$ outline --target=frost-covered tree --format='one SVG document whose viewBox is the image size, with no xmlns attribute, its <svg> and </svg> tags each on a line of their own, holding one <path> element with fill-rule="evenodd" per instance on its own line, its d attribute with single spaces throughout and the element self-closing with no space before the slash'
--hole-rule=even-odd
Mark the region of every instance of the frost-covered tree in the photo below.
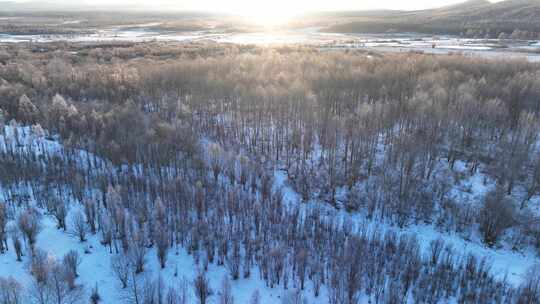
<svg viewBox="0 0 540 304">
<path fill-rule="evenodd" d="M 22 120 L 32 124 L 37 120 L 39 114 L 39 110 L 38 109 L 26 95 L 22 95 L 19 100 L 18 108 L 18 112 L 22 119 Z"/>
<path fill-rule="evenodd" d="M 34 209 L 29 209 L 20 214 L 17 223 L 19 229 L 25 237 L 26 241 L 27 241 L 30 248 L 34 248 L 36 241 L 37 236 L 42 228 L 40 221 L 40 217 L 38 211 Z"/>
</svg>

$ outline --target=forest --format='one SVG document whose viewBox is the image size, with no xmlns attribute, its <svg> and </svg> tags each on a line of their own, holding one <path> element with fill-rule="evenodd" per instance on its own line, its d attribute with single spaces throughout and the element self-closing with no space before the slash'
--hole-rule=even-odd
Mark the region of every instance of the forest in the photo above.
<svg viewBox="0 0 540 304">
<path fill-rule="evenodd" d="M 518 285 L 494 273 L 487 257 L 464 251 L 439 238 L 424 244 L 421 234 L 395 232 L 422 225 L 493 250 L 533 251 L 533 264 L 540 262 L 540 65 L 517 59 L 486 59 L 461 55 L 428 55 L 411 53 L 379 54 L 349 50 L 327 51 L 301 46 L 256 47 L 205 42 L 167 43 L 78 44 L 66 43 L 0 45 L 0 216 L 0 256 L 15 252 L 13 263 L 24 263 L 32 278 L 28 284 L 0 275 L 0 303 L 134 303 L 138 304 L 235 303 L 231 283 L 254 277 L 267 288 L 285 290 L 280 303 L 540 303 L 540 268 L 531 269 Z M 71 250 L 59 259 L 51 259 L 46 251 L 35 244 L 47 217 L 53 220 L 57 230 L 70 235 L 82 244 L 95 237 L 108 257 L 121 300 L 107 299 L 97 286 L 82 286 L 77 268 L 88 254 Z M 149 272 L 149 260 L 156 260 L 161 269 L 171 268 L 170 257 L 183 248 L 193 259 L 198 275 L 173 286 Z M 210 285 L 208 268 L 214 265 L 227 270 L 221 286 Z M 265 303 L 257 290 L 249 290 L 249 304 Z M 291 192 L 298 194 L 298 203 L 291 202 Z"/>
</svg>

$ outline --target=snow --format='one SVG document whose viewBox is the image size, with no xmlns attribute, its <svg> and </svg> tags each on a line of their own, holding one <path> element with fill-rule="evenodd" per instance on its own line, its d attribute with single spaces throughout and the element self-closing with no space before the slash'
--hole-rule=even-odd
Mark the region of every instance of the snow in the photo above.
<svg viewBox="0 0 540 304">
<path fill-rule="evenodd" d="M 486 257 L 492 264 L 492 273 L 499 279 L 507 278 L 509 283 L 518 286 L 531 267 L 540 262 L 535 252 L 531 248 L 518 252 L 504 245 L 499 248 L 487 248 L 475 234 L 468 239 L 459 234 L 439 231 L 432 225 L 425 224 L 411 225 L 401 229 L 384 222 L 377 222 L 368 219 L 361 213 L 348 213 L 342 210 L 336 210 L 321 202 L 312 201 L 308 204 L 301 203 L 301 196 L 289 185 L 286 171 L 274 170 L 274 191 L 281 191 L 285 203 L 290 207 L 300 205 L 302 209 L 309 208 L 321 208 L 326 216 L 339 218 L 344 222 L 353 223 L 354 227 L 364 226 L 373 231 L 377 230 L 382 232 L 393 231 L 399 234 L 415 234 L 422 249 L 426 250 L 432 240 L 442 239 L 461 254 L 470 253 L 480 257 Z M 69 231 L 65 232 L 57 229 L 55 221 L 50 215 L 44 214 L 42 220 L 43 228 L 37 239 L 37 247 L 47 251 L 49 255 L 60 259 L 71 250 L 76 250 L 83 259 L 80 266 L 78 283 L 84 285 L 87 295 L 97 285 L 104 304 L 118 303 L 122 301 L 119 283 L 110 271 L 110 259 L 113 254 L 109 253 L 109 249 L 100 244 L 98 235 L 89 235 L 87 241 L 82 243 Z M 184 277 L 191 282 L 197 274 L 197 268 L 194 257 L 181 248 L 170 248 L 166 268 L 160 269 L 155 250 L 151 248 L 147 255 L 146 273 L 150 273 L 154 278 L 160 275 L 168 286 L 177 285 L 180 279 Z M 54 138 L 47 138 L 43 136 L 36 136 L 30 127 L 19 127 L 12 125 L 4 127 L 4 135 L 0 135 L 0 152 L 9 148 L 18 153 L 27 153 L 34 150 L 39 156 L 44 152 L 57 153 L 65 148 Z M 268 288 L 260 278 L 258 270 L 254 267 L 250 278 L 231 281 L 235 303 L 247 303 L 253 292 L 258 289 L 263 303 L 278 303 L 284 292 L 283 287 Z M 451 195 L 464 201 L 473 203 L 491 189 L 492 184 L 480 169 L 474 174 L 462 179 L 452 190 Z M 12 277 L 20 281 L 23 285 L 28 286 L 32 279 L 27 268 L 29 256 L 23 256 L 23 262 L 16 262 L 15 250 L 11 250 L 0 256 L 0 277 Z M 228 272 L 226 268 L 210 264 L 207 274 L 214 292 L 218 291 L 223 278 Z M 310 303 L 326 303 L 327 299 L 325 286 L 321 287 L 321 295 L 314 299 L 311 283 L 308 283 L 304 294 Z M 456 172 L 468 171 L 464 163 L 456 162 Z M 70 214 L 80 208 L 79 202 L 71 202 Z M 5 193 L 0 184 L 0 200 L 5 199 Z M 87 151 L 77 151 L 81 158 L 89 155 Z M 191 299 L 194 304 L 196 299 L 193 294 Z M 178 277 L 175 276 L 175 269 L 178 269 Z M 18 141 L 13 140 L 18 133 Z"/>
<path fill-rule="evenodd" d="M 70 215 L 81 207 L 77 202 L 69 202 L 71 207 L 67 219 L 68 231 L 59 230 L 53 217 L 40 210 L 43 214 L 41 222 L 42 229 L 37 238 L 36 248 L 45 250 L 50 257 L 60 259 L 71 250 L 77 251 L 83 259 L 79 269 L 79 277 L 77 283 L 82 284 L 88 297 L 92 289 L 97 285 L 104 304 L 112 304 L 122 302 L 123 297 L 120 284 L 111 272 L 110 263 L 111 257 L 116 253 L 110 253 L 109 248 L 101 245 L 99 235 L 88 235 L 87 241 L 81 243 L 76 235 L 70 232 Z M 193 256 L 188 254 L 183 248 L 173 248 L 169 250 L 166 268 L 161 270 L 156 253 L 156 248 L 151 248 L 146 256 L 145 274 L 149 274 L 153 278 L 161 277 L 167 286 L 177 286 L 181 279 L 185 278 L 189 283 L 197 276 L 198 269 Z M 45 151 L 53 154 L 63 150 L 63 146 L 57 141 L 34 135 L 30 127 L 11 126 L 5 126 L 4 135 L 0 135 L 0 151 L 6 151 L 9 147 L 17 153 L 27 153 L 31 151 L 36 151 L 36 155 L 41 155 Z M 248 303 L 254 291 L 259 290 L 262 303 L 278 303 L 284 291 L 282 287 L 269 288 L 260 278 L 259 269 L 253 268 L 250 278 L 231 281 L 232 289 L 236 303 Z M 32 281 L 28 268 L 29 256 L 23 256 L 23 262 L 16 262 L 16 256 L 14 250 L 9 250 L 6 254 L 0 255 L 0 277 L 13 277 L 25 286 L 29 286 Z M 207 273 L 208 278 L 215 294 L 219 291 L 222 279 L 229 274 L 226 268 L 215 264 L 210 264 Z M 310 298 L 309 303 L 326 303 L 326 292 L 324 287 L 321 288 L 321 295 L 317 298 L 313 298 L 312 287 L 308 283 L 303 293 Z M 0 201 L 6 200 L 6 192 L 0 183 Z M 79 151 L 80 157 L 86 157 L 87 151 Z M 191 294 L 191 302 L 196 303 L 195 295 Z M 14 138 L 17 133 L 18 143 L 14 140 L 5 140 Z M 179 276 L 174 276 L 177 268 Z"/>
<path fill-rule="evenodd" d="M 208 40 L 220 43 L 267 45 L 290 45 L 305 44 L 318 46 L 324 49 L 364 49 L 385 52 L 402 52 L 415 51 L 433 54 L 448 54 L 456 52 L 489 58 L 509 57 L 524 58 L 535 62 L 540 60 L 540 54 L 513 52 L 511 48 L 520 48 L 525 50 L 539 46 L 540 42 L 536 41 L 527 46 L 517 43 L 512 43 L 509 49 L 501 49 L 502 43 L 496 39 L 463 39 L 458 37 L 448 36 L 437 37 L 413 33 L 389 34 L 360 34 L 328 33 L 320 32 L 321 28 L 311 27 L 292 30 L 268 31 L 245 33 L 225 33 L 218 31 L 191 31 L 173 32 L 161 31 L 155 28 L 163 23 L 156 22 L 124 26 L 118 26 L 97 30 L 91 34 L 49 35 L 20 35 L 0 34 L 0 43 L 39 42 L 69 41 L 74 42 L 112 42 L 116 41 L 133 42 L 159 41 L 166 42 L 188 42 Z M 64 21 L 65 24 L 72 24 L 82 22 L 83 20 Z"/>
<path fill-rule="evenodd" d="M 454 171 L 464 176 L 459 182 L 459 184 L 454 186 L 450 193 L 450 197 L 457 201 L 465 203 L 474 204 L 478 203 L 489 191 L 494 190 L 495 181 L 488 176 L 482 173 L 482 166 L 472 175 L 468 174 L 468 169 L 463 161 L 456 161 Z"/>
<path fill-rule="evenodd" d="M 82 20 L 68 20 L 63 22 L 60 24 L 64 25 L 79 24 L 84 21 Z"/>
<path fill-rule="evenodd" d="M 4 128 L 4 135 L 0 136 L 0 151 L 5 152 L 9 149 L 18 151 L 16 153 L 24 154 L 34 150 L 36 156 L 40 156 L 46 151 L 53 154 L 56 154 L 62 150 L 62 146 L 56 141 L 47 139 L 43 136 L 35 135 L 30 127 L 20 127 L 12 125 L 6 125 Z"/>
<path fill-rule="evenodd" d="M 507 245 L 497 248 L 490 248 L 483 244 L 479 235 L 475 234 L 465 239 L 463 235 L 453 232 L 441 232 L 432 224 L 412 224 L 404 228 L 399 228 L 384 222 L 370 220 L 362 214 L 358 213 L 350 214 L 343 210 L 337 211 L 326 204 L 311 200 L 308 204 L 301 204 L 305 208 L 317 207 L 323 209 L 328 217 L 341 217 L 343 222 L 355 223 L 355 227 L 366 226 L 369 231 L 378 231 L 385 232 L 392 231 L 398 234 L 411 234 L 417 237 L 422 250 L 428 250 L 430 242 L 441 239 L 460 254 L 472 254 L 478 257 L 486 257 L 492 266 L 492 274 L 499 279 L 507 279 L 509 283 L 517 287 L 523 282 L 529 270 L 540 262 L 537 254 L 533 248 L 527 248 L 521 252 L 512 250 L 511 246 Z M 451 190 L 451 196 L 462 202 L 473 204 L 478 203 L 482 197 L 495 186 L 479 169 L 475 174 L 463 180 Z M 287 181 L 287 174 L 283 171 L 275 171 L 274 176 L 274 187 L 281 190 L 284 198 L 284 202 L 290 206 L 298 204 L 301 200 L 300 195 L 294 191 Z M 456 162 L 456 171 L 466 171 L 465 163 Z M 489 181 L 484 184 L 484 180 Z"/>
<path fill-rule="evenodd" d="M 77 283 L 85 285 L 87 295 L 97 285 L 104 304 L 110 304 L 119 303 L 122 299 L 121 289 L 118 281 L 112 274 L 110 268 L 110 259 L 113 254 L 109 254 L 109 249 L 102 246 L 99 242 L 98 236 L 90 236 L 86 242 L 80 243 L 77 237 L 57 229 L 54 220 L 49 216 L 44 216 L 42 221 L 43 229 L 37 240 L 37 247 L 46 250 L 50 256 L 60 259 L 71 250 L 76 250 L 83 259 L 79 269 L 80 278 Z M 173 248 L 169 253 L 166 268 L 161 271 L 156 255 L 155 248 L 148 251 L 145 274 L 150 274 L 154 277 L 161 276 L 167 286 L 177 286 L 179 281 L 184 277 L 191 283 L 197 274 L 194 258 L 181 248 L 177 251 Z M 253 292 L 258 289 L 263 303 L 276 303 L 283 294 L 283 288 L 268 288 L 263 281 L 259 279 L 259 272 L 254 268 L 249 279 L 240 279 L 236 281 L 231 281 L 232 289 L 236 303 L 248 303 Z M 6 254 L 0 256 L 0 277 L 13 277 L 27 287 L 33 279 L 26 268 L 28 256 L 23 257 L 23 262 L 16 262 L 15 250 L 11 250 Z M 228 275 L 227 269 L 210 263 L 207 273 L 211 285 L 215 292 L 218 292 L 223 278 Z M 310 299 L 310 303 L 325 303 L 324 287 L 318 299 Z M 309 295 L 314 294 L 308 284 L 304 294 Z M 84 254 L 85 248 L 89 248 L 90 253 Z M 191 299 L 194 304 L 196 299 L 192 294 Z M 174 275 L 176 267 L 178 271 L 178 277 Z"/>
</svg>

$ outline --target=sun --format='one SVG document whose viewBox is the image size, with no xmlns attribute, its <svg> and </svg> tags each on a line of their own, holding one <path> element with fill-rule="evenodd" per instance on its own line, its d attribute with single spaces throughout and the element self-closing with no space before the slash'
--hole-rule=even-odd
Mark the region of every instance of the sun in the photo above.
<svg viewBox="0 0 540 304">
<path fill-rule="evenodd" d="M 235 10 L 237 14 L 241 16 L 248 22 L 265 27 L 271 28 L 282 25 L 290 21 L 293 17 L 299 13 L 299 8 L 286 3 L 286 1 L 278 0 L 276 1 L 266 1 L 262 2 L 254 1 L 239 1 L 239 5 Z"/>
<path fill-rule="evenodd" d="M 275 27 L 284 24 L 291 19 L 289 18 L 291 17 L 277 14 L 271 12 L 269 13 L 258 14 L 253 14 L 246 16 L 245 16 L 250 22 L 255 24 L 258 25 L 266 27 Z"/>
<path fill-rule="evenodd" d="M 290 21 L 294 15 L 293 13 L 274 10 L 268 10 L 264 11 L 260 11 L 252 12 L 248 15 L 246 17 L 250 19 L 251 22 L 262 26 L 269 27 L 273 27 L 277 26 L 282 25 Z"/>
</svg>

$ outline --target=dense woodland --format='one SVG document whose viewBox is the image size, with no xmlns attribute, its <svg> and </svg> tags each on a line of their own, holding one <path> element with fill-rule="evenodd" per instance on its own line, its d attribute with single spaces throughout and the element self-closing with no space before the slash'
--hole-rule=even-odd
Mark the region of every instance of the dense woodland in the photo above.
<svg viewBox="0 0 540 304">
<path fill-rule="evenodd" d="M 530 206 L 540 194 L 540 157 L 538 146 L 540 99 L 540 65 L 517 60 L 493 61 L 462 56 L 434 56 L 414 54 L 369 55 L 362 52 L 326 52 L 300 47 L 263 48 L 212 44 L 161 44 L 153 43 L 93 46 L 57 43 L 41 45 L 38 53 L 32 45 L 13 45 L 0 47 L 0 104 L 2 124 L 31 126 L 31 134 L 60 140 L 66 148 L 60 156 L 17 149 L 18 133 L 0 156 L 0 184 L 10 199 L 0 204 L 0 251 L 16 250 L 19 255 L 30 255 L 34 283 L 29 292 L 34 303 L 73 303 L 81 289 L 76 285 L 78 254 L 72 253 L 59 262 L 50 262 L 35 244 L 41 213 L 54 215 L 60 229 L 74 231 L 82 243 L 90 234 L 100 235 L 102 245 L 109 248 L 115 275 L 124 289 L 127 303 L 187 303 L 186 288 L 194 288 L 199 303 L 207 303 L 209 297 L 221 303 L 230 303 L 226 280 L 221 288 L 208 286 L 205 270 L 209 262 L 228 268 L 231 280 L 252 276 L 254 267 L 269 287 L 304 290 L 305 284 L 313 284 L 316 298 L 322 288 L 327 288 L 328 304 L 357 303 L 362 295 L 377 303 L 436 303 L 454 299 L 461 303 L 538 303 L 540 299 L 540 276 L 537 270 L 519 288 L 493 277 L 488 261 L 435 241 L 423 252 L 415 236 L 375 230 L 325 215 L 324 208 L 338 209 L 399 227 L 422 223 L 464 236 L 478 234 L 488 247 L 509 243 L 517 249 L 540 246 L 540 219 Z M 177 247 L 187 248 L 202 268 L 196 280 L 164 291 L 160 280 L 144 277 L 146 258 L 157 258 L 165 268 L 167 253 Z M 458 201 L 449 194 L 454 184 L 478 171 L 484 173 L 486 183 L 493 182 L 493 189 L 478 201 Z M 275 170 L 286 172 L 289 182 L 304 200 L 301 206 L 286 204 L 282 193 L 273 187 Z M 1 279 L 0 303 L 23 303 L 20 283 Z M 284 303 L 303 303 L 300 293 L 283 298 Z M 81 209 L 71 213 L 70 226 L 66 225 L 67 209 Z M 157 248 L 157 257 L 147 257 L 148 248 Z M 92 296 L 93 303 L 99 303 L 97 290 Z M 466 166 L 465 174 L 455 168 Z"/>
</svg>

